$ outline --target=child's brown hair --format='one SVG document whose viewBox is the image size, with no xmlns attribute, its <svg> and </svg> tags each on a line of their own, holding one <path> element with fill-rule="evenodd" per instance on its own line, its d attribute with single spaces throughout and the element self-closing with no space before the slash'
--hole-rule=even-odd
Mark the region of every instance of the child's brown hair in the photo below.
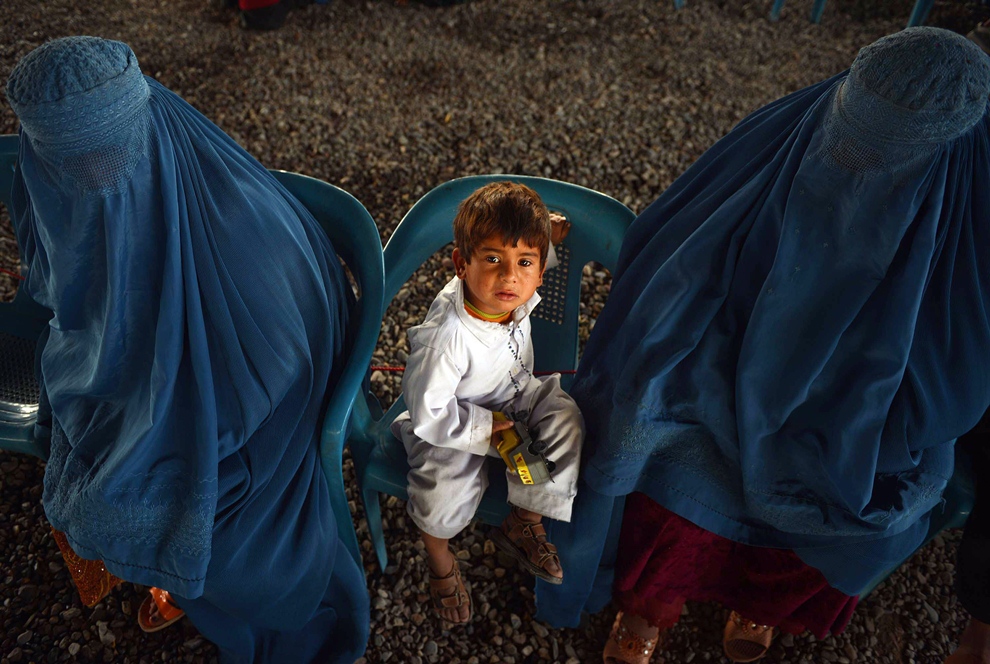
<svg viewBox="0 0 990 664">
<path fill-rule="evenodd" d="M 551 228 L 548 210 L 537 193 L 525 185 L 509 182 L 495 182 L 478 189 L 460 204 L 453 223 L 455 245 L 469 264 L 474 252 L 488 237 L 497 236 L 506 244 L 517 245 L 520 240 L 540 251 L 541 267 L 545 266 L 548 253 Z"/>
</svg>

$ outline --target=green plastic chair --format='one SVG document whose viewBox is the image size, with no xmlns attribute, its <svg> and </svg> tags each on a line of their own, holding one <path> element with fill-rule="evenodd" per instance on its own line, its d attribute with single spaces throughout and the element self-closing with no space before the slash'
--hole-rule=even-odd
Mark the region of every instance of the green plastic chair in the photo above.
<svg viewBox="0 0 990 664">
<path fill-rule="evenodd" d="M 532 315 L 536 371 L 562 371 L 576 369 L 578 357 L 578 318 L 582 269 L 589 262 L 596 261 L 614 270 L 625 231 L 636 216 L 625 205 L 601 193 L 576 185 L 543 178 L 508 175 L 486 175 L 457 179 L 438 186 L 418 201 L 401 221 L 385 248 L 385 301 L 390 302 L 417 268 L 432 255 L 453 240 L 452 222 L 459 203 L 478 188 L 492 182 L 509 180 L 527 185 L 536 191 L 551 210 L 562 213 L 573 224 L 568 238 L 556 248 L 561 265 L 547 271 L 539 291 L 544 300 Z M 348 438 L 362 495 L 371 538 L 380 568 L 385 569 L 387 561 L 379 498 L 382 493 L 407 499 L 406 487 L 407 461 L 404 447 L 391 433 L 390 426 L 395 417 L 406 409 L 401 397 L 385 414 L 375 396 L 368 392 L 355 406 Z M 489 466 L 490 485 L 476 514 L 485 523 L 498 524 L 508 512 L 507 491 L 503 467 L 492 462 Z M 574 376 L 566 375 L 561 378 L 566 389 Z"/>
<path fill-rule="evenodd" d="M 367 374 L 380 329 L 383 301 L 384 267 L 381 241 L 374 221 L 362 204 L 346 191 L 322 181 L 296 173 L 272 170 L 275 178 L 310 210 L 330 239 L 336 251 L 348 267 L 360 291 L 351 313 L 347 333 L 346 364 L 331 397 L 323 420 L 320 447 L 322 467 L 329 487 L 340 534 L 351 551 L 357 551 L 357 543 L 346 498 L 340 452 L 351 411 Z M 0 305 L 0 449 L 32 454 L 44 459 L 48 453 L 46 445 L 34 439 L 32 434 L 37 413 L 38 387 L 35 381 L 34 356 L 38 337 L 52 314 L 29 299 L 21 288 L 13 302 Z M 12 178 L 18 150 L 18 137 L 14 135 L 0 136 L 0 200 L 9 207 Z M 20 419 L 4 416 L 8 411 L 20 414 Z"/>
</svg>

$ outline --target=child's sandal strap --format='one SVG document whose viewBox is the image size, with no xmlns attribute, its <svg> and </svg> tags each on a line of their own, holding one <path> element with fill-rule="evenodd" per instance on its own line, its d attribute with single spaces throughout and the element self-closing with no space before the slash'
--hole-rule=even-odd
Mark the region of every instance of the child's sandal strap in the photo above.
<svg viewBox="0 0 990 664">
<path fill-rule="evenodd" d="M 546 564 L 551 560 L 559 565 L 559 559 L 556 546 L 551 543 L 547 540 L 545 528 L 541 523 L 533 525 L 527 525 L 521 528 L 521 533 L 522 537 L 536 542 L 537 546 L 530 557 L 532 563 L 541 568 L 545 568 Z"/>
<path fill-rule="evenodd" d="M 431 601 L 438 612 L 444 609 L 456 609 L 466 605 L 469 609 L 469 616 L 466 622 L 471 620 L 472 614 L 470 597 L 464 584 L 458 565 L 455 560 L 452 571 L 448 575 L 441 577 L 436 576 L 430 573 L 428 579 Z M 452 590 L 451 594 L 441 594 Z"/>
</svg>

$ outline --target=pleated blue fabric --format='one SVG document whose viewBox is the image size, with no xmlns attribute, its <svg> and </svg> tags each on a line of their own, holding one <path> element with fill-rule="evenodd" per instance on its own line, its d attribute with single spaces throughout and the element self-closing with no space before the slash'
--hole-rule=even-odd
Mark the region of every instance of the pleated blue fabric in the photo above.
<svg viewBox="0 0 990 664">
<path fill-rule="evenodd" d="M 319 427 L 329 392 L 343 363 L 345 326 L 352 297 L 341 264 L 314 217 L 249 154 L 177 95 L 142 74 L 132 50 L 124 44 L 88 36 L 51 41 L 26 56 L 12 72 L 6 94 L 21 122 L 21 148 L 14 182 L 12 215 L 29 270 L 26 287 L 33 298 L 55 312 L 41 354 L 41 381 L 54 418 L 43 500 L 47 517 L 81 556 L 103 560 L 109 570 L 124 579 L 169 590 L 204 635 L 219 645 L 226 662 L 352 662 L 364 651 L 370 610 L 363 575 L 340 542 L 318 456 Z"/>
<path fill-rule="evenodd" d="M 854 596 L 890 561 L 897 561 L 918 545 L 953 469 L 953 441 L 977 422 L 990 403 L 990 156 L 987 109 L 990 63 L 979 48 L 951 31 L 917 27 L 886 37 L 862 50 L 849 71 L 788 96 L 752 114 L 702 156 L 633 223 L 624 242 L 610 297 L 589 341 L 572 393 L 581 407 L 588 427 L 584 480 L 598 501 L 640 490 L 664 507 L 723 537 L 752 545 L 793 549 L 840 590 Z M 552 622 L 572 622 L 587 588 L 542 588 L 541 615 Z M 569 577 L 579 585 L 595 571 L 568 568 L 568 556 L 589 548 L 582 535 L 555 524 L 553 535 Z"/>
</svg>

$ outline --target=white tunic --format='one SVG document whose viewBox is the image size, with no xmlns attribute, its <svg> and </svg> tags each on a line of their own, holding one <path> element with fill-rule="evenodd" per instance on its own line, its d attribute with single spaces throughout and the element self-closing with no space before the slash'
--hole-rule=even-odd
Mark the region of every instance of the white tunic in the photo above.
<svg viewBox="0 0 990 664">
<path fill-rule="evenodd" d="M 533 436 L 549 444 L 547 457 L 556 463 L 552 482 L 533 486 L 523 485 L 517 476 L 507 475 L 509 503 L 558 520 L 569 520 L 576 489 L 581 447 L 584 435 L 583 420 L 575 402 L 560 388 L 558 375 L 542 379 L 532 376 L 533 353 L 529 315 L 541 299 L 537 294 L 515 310 L 509 323 L 492 323 L 474 318 L 464 308 L 463 281 L 455 276 L 436 297 L 423 324 L 409 330 L 411 352 L 403 379 L 403 394 L 409 410 L 396 418 L 391 431 L 403 441 L 409 460 L 407 511 L 420 530 L 439 538 L 452 538 L 471 522 L 487 486 L 486 455 L 498 458 L 494 463 L 503 463 L 491 445 L 492 411 L 529 412 L 527 423 Z"/>
<path fill-rule="evenodd" d="M 507 323 L 493 323 L 473 317 L 465 310 L 463 281 L 455 276 L 436 297 L 423 324 L 408 330 L 411 351 L 402 380 L 402 388 L 408 411 L 395 420 L 411 419 L 413 433 L 422 440 L 438 447 L 452 448 L 480 455 L 488 454 L 492 429 L 492 413 L 520 395 L 532 379 L 533 353 L 529 315 L 541 300 L 538 293 L 513 311 L 512 320 Z"/>
</svg>

